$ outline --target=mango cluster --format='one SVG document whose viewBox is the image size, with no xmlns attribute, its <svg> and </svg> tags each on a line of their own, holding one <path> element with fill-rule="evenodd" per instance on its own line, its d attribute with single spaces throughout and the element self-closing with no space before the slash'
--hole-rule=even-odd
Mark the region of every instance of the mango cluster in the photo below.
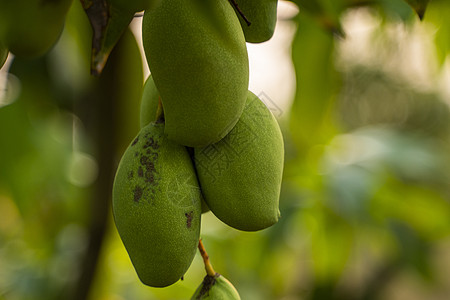
<svg viewBox="0 0 450 300">
<path fill-rule="evenodd" d="M 139 277 L 144 284 L 155 287 L 169 286 L 182 278 L 192 262 L 200 236 L 201 214 L 209 210 L 227 225 L 242 231 L 258 231 L 272 226 L 280 218 L 279 199 L 284 159 L 284 148 L 282 134 L 275 118 L 263 102 L 248 90 L 249 68 L 246 42 L 264 42 L 272 37 L 275 25 L 277 0 L 237 0 L 239 6 L 233 6 L 232 1 L 224 0 L 205 1 L 201 0 L 159 0 L 144 12 L 142 32 L 144 48 L 151 74 L 144 85 L 140 116 L 140 131 L 125 151 L 118 167 L 113 188 L 113 211 L 117 229 Z M 224 277 L 206 277 L 204 283 L 208 288 L 200 286 L 192 299 L 239 299 L 239 295 Z"/>
</svg>

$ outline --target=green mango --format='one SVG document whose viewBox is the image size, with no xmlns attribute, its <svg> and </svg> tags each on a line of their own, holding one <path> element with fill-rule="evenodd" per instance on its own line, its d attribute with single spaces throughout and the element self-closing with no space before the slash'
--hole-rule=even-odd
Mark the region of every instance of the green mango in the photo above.
<svg viewBox="0 0 450 300">
<path fill-rule="evenodd" d="M 8 56 L 8 49 L 5 48 L 7 47 L 4 47 L 0 42 L 0 69 L 1 69 L 5 62 Z"/>
<path fill-rule="evenodd" d="M 159 98 L 159 94 L 157 90 L 151 75 L 147 79 L 144 85 L 143 93 L 141 102 L 140 113 L 140 123 L 141 129 L 147 125 L 152 122 L 155 122 L 157 117 Z M 206 212 L 210 211 L 202 196 L 201 206 L 202 208 L 202 213 L 206 213 Z"/>
<path fill-rule="evenodd" d="M 230 131 L 238 120 L 244 107 L 248 85 L 249 75 L 248 58 L 244 36 L 237 17 L 228 0 L 203 1 L 199 0 L 163 0 L 154 9 L 145 11 L 143 22 L 143 44 L 149 66 L 163 105 L 166 125 L 165 131 L 169 138 L 183 145 L 193 147 L 205 146 L 220 140 Z"/>
<path fill-rule="evenodd" d="M 114 6 L 123 10 L 137 12 L 154 7 L 157 2 L 162 1 L 160 0 L 108 0 L 109 3 Z"/>
<path fill-rule="evenodd" d="M 278 207 L 284 160 L 284 148 L 282 134 L 275 118 L 262 101 L 249 91 L 246 106 L 238 122 L 226 137 L 217 143 L 206 147 L 195 148 L 194 159 L 198 177 L 205 201 L 213 213 L 223 222 L 236 229 L 247 231 L 254 231 L 266 228 L 276 223 L 280 215 Z"/>
<path fill-rule="evenodd" d="M 237 0 L 238 7 L 251 24 L 249 26 L 241 15 L 235 10 L 238 16 L 247 42 L 254 43 L 259 43 L 267 41 L 273 36 L 277 18 L 277 4 L 278 0 Z"/>
<path fill-rule="evenodd" d="M 152 123 L 143 128 L 125 152 L 119 164 L 113 187 L 113 211 L 116 227 L 138 275 L 140 279 L 144 284 L 154 287 L 163 287 L 173 284 L 181 278 L 189 267 L 195 255 L 199 239 L 201 210 L 201 194 L 196 177 L 193 165 L 188 153 L 184 147 L 168 140 L 164 133 L 164 125 Z"/>
<path fill-rule="evenodd" d="M 210 211 L 210 209 L 207 205 L 203 198 L 202 199 L 201 204 L 201 208 L 202 214 Z"/>
<path fill-rule="evenodd" d="M 226 278 L 219 274 L 217 274 L 214 276 L 206 275 L 201 285 L 197 289 L 191 299 L 192 300 L 210 299 L 211 300 L 241 300 L 239 294 L 235 288 Z"/>
<path fill-rule="evenodd" d="M 141 129 L 147 125 L 152 122 L 156 121 L 159 99 L 159 93 L 154 83 L 152 76 L 150 75 L 147 79 L 144 85 L 141 103 L 140 110 L 140 123 Z"/>
<path fill-rule="evenodd" d="M 36 57 L 45 54 L 57 42 L 64 27 L 65 17 L 73 0 L 0 0 L 0 38 L 12 54 L 21 57 Z"/>
</svg>

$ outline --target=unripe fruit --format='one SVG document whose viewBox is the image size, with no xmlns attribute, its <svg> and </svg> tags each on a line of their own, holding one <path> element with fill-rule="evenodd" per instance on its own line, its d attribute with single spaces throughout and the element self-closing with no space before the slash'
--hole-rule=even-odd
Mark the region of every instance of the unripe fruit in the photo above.
<svg viewBox="0 0 450 300">
<path fill-rule="evenodd" d="M 213 213 L 222 221 L 230 226 L 240 230 L 251 231 L 261 230 L 270 226 L 277 222 L 279 217 L 279 211 L 278 207 L 283 168 L 284 156 L 283 138 L 280 129 L 276 120 L 261 100 L 249 91 L 245 108 L 238 122 L 226 137 L 216 144 L 201 148 L 195 148 L 195 163 L 200 184 L 205 201 Z"/>
<path fill-rule="evenodd" d="M 244 36 L 237 17 L 228 0 L 201 1 L 197 0 L 163 0 L 154 9 L 145 11 L 143 22 L 143 42 L 148 63 L 157 88 L 160 93 L 165 115 L 166 129 L 169 138 L 185 146 L 204 146 L 218 141 L 225 136 L 238 120 L 244 106 L 248 85 L 249 73 L 248 58 Z"/>
<path fill-rule="evenodd" d="M 179 280 L 188 269 L 194 257 L 196 251 L 200 233 L 201 195 L 193 166 L 188 153 L 184 147 L 168 140 L 164 134 L 164 125 L 152 123 L 142 129 L 138 135 L 125 151 L 118 168 L 113 186 L 113 210 L 115 222 L 121 238 L 140 279 L 144 284 L 155 287 L 164 287 L 172 284 Z"/>
<path fill-rule="evenodd" d="M 63 29 L 66 15 L 73 0 L 14 0 L 12 1 L 0 0 L 0 40 L 3 40 L 5 45 L 14 55 L 22 57 L 36 57 L 44 54 L 56 43 Z"/>
<path fill-rule="evenodd" d="M 142 11 L 146 9 L 154 7 L 154 6 L 159 0 L 108 0 L 109 3 L 113 6 L 122 10 L 124 10 L 136 12 Z"/>
<path fill-rule="evenodd" d="M 202 283 L 197 289 L 191 299 L 192 300 L 210 299 L 211 300 L 239 300 L 241 299 L 236 289 L 226 278 L 219 274 L 215 276 L 206 275 Z"/>
<path fill-rule="evenodd" d="M 141 103 L 140 110 L 140 127 L 142 128 L 152 122 L 156 122 L 156 116 L 158 109 L 159 97 L 159 93 L 154 83 L 152 76 L 150 75 L 146 81 L 144 85 Z"/>
<path fill-rule="evenodd" d="M 156 121 L 158 110 L 159 97 L 159 93 L 156 88 L 151 74 L 146 81 L 144 85 L 143 93 L 141 101 L 140 114 L 140 127 L 142 128 L 152 122 Z M 206 213 L 206 212 L 210 211 L 202 196 L 201 206 L 202 208 L 202 213 Z M 193 155 L 193 148 L 187 148 L 189 153 L 192 158 Z"/>
<path fill-rule="evenodd" d="M 273 36 L 277 18 L 277 0 L 240 0 L 238 3 L 239 7 L 242 12 L 251 23 L 249 26 L 242 17 L 237 13 L 247 42 L 254 43 L 259 43 L 267 41 Z"/>
</svg>

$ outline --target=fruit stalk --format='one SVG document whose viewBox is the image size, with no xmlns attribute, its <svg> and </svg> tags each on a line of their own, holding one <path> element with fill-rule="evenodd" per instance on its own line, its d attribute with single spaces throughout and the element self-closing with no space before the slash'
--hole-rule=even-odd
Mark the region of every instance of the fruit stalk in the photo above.
<svg viewBox="0 0 450 300">
<path fill-rule="evenodd" d="M 214 277 L 216 274 L 210 262 L 209 257 L 203 244 L 201 239 L 200 239 L 198 244 L 198 248 L 202 257 L 204 262 L 205 268 L 207 275 Z"/>
<path fill-rule="evenodd" d="M 156 113 L 156 117 L 155 119 L 157 124 L 161 123 L 164 123 L 164 113 L 162 104 L 161 97 L 159 97 L 157 110 Z"/>
<path fill-rule="evenodd" d="M 242 11 L 235 0 L 229 0 L 229 1 L 243 19 L 246 23 L 248 27 L 249 25 L 250 27 L 251 23 Z"/>
</svg>

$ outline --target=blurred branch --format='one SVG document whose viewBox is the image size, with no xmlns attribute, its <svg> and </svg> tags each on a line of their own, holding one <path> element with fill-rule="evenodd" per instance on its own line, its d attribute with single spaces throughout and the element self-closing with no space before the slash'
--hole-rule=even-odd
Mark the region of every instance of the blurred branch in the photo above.
<svg viewBox="0 0 450 300">
<path fill-rule="evenodd" d="M 383 266 L 379 267 L 372 279 L 368 284 L 365 289 L 360 298 L 362 300 L 372 300 L 379 299 L 380 293 L 383 291 L 387 284 L 391 282 L 391 281 L 399 271 L 403 265 L 400 258 L 387 263 Z"/>
<path fill-rule="evenodd" d="M 95 80 L 95 84 L 93 90 L 81 100 L 81 107 L 75 107 L 75 112 L 82 120 L 86 127 L 87 131 L 90 135 L 90 140 L 95 144 L 95 157 L 99 166 L 99 174 L 92 191 L 92 198 L 90 202 L 90 210 L 88 213 L 88 248 L 84 257 L 81 263 L 81 273 L 72 295 L 72 300 L 81 300 L 88 299 L 89 294 L 98 264 L 99 256 L 107 228 L 110 211 L 110 207 L 112 191 L 112 185 L 115 172 L 115 157 L 117 146 L 116 126 L 118 117 L 118 105 L 121 85 L 117 82 L 122 76 L 117 76 L 119 63 L 121 56 L 117 54 L 121 51 L 120 42 L 118 46 L 111 56 L 101 76 Z"/>
<path fill-rule="evenodd" d="M 374 274 L 361 293 L 357 293 L 351 288 L 342 289 L 336 286 L 338 280 L 333 280 L 326 282 L 315 284 L 310 294 L 307 299 L 312 300 L 320 300 L 324 299 L 335 300 L 372 300 L 381 299 L 380 296 L 383 291 L 385 291 L 386 286 L 391 282 L 404 265 L 401 258 L 397 258 L 385 263 L 376 270 L 373 271 Z M 303 294 L 302 290 L 299 294 Z"/>
</svg>

